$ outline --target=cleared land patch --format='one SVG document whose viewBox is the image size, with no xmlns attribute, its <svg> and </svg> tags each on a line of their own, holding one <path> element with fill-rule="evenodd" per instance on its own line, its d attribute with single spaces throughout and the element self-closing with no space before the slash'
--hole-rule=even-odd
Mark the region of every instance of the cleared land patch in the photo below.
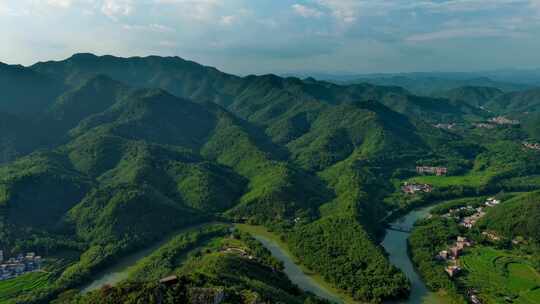
<svg viewBox="0 0 540 304">
<path fill-rule="evenodd" d="M 3 281 L 0 281 L 0 304 L 11 303 L 10 299 L 11 300 L 18 296 L 23 295 L 28 292 L 37 290 L 46 287 L 49 283 L 49 274 L 44 272 L 33 272 L 11 279 Z"/>
<path fill-rule="evenodd" d="M 485 303 L 500 303 L 510 300 L 514 303 L 524 304 L 533 303 L 540 303 L 540 274 L 531 266 L 526 258 L 508 252 L 487 247 L 478 247 L 470 250 L 467 254 L 463 256 L 461 262 L 465 270 L 465 274 L 460 281 L 466 286 L 478 290 Z"/>
</svg>

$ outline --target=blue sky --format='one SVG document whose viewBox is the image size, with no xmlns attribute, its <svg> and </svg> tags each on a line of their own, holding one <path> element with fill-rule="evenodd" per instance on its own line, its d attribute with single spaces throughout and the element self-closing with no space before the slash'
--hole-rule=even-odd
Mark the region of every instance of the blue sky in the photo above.
<svg viewBox="0 0 540 304">
<path fill-rule="evenodd" d="M 30 64 L 37 61 L 65 58 L 76 52 L 90 52 L 123 56 L 174 55 L 217 67 L 228 72 L 243 74 L 256 73 L 309 72 L 352 73 L 427 71 L 473 71 L 506 68 L 540 68 L 540 0 L 291 0 L 0 0 L 0 62 Z"/>
</svg>

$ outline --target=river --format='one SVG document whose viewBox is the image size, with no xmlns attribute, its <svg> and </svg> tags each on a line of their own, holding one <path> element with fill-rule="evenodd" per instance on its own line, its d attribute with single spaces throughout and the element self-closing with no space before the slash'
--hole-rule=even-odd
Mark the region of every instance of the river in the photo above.
<svg viewBox="0 0 540 304">
<path fill-rule="evenodd" d="M 328 300 L 334 303 L 344 303 L 341 297 L 323 287 L 310 277 L 303 272 L 302 270 L 277 243 L 262 236 L 258 235 L 253 236 L 259 241 L 271 252 L 273 256 L 284 264 L 284 271 L 291 281 L 305 291 L 308 291 L 320 297 Z"/>
<path fill-rule="evenodd" d="M 438 304 L 442 302 L 437 294 L 429 291 L 415 269 L 409 257 L 407 247 L 407 240 L 410 233 L 387 229 L 385 237 L 381 244 L 389 255 L 389 259 L 391 263 L 403 271 L 411 283 L 411 293 L 409 299 L 392 303 L 407 304 Z M 411 230 L 417 220 L 422 219 L 428 216 L 430 211 L 435 206 L 430 206 L 414 210 L 392 223 L 391 226 L 398 227 L 403 230 Z"/>
<path fill-rule="evenodd" d="M 112 286 L 128 278 L 130 268 L 134 266 L 142 259 L 150 255 L 159 248 L 167 243 L 180 233 L 183 233 L 200 228 L 206 225 L 214 224 L 218 224 L 218 222 L 212 222 L 183 228 L 172 233 L 164 237 L 162 240 L 155 243 L 148 247 L 126 256 L 122 258 L 116 263 L 104 269 L 96 274 L 93 278 L 92 282 L 80 288 L 81 292 L 85 293 L 99 289 L 107 284 Z"/>
<path fill-rule="evenodd" d="M 128 278 L 129 268 L 135 265 L 139 261 L 149 255 L 168 242 L 171 238 L 166 238 L 166 239 L 149 247 L 122 258 L 120 261 L 105 269 L 96 274 L 92 282 L 82 287 L 80 292 L 85 293 L 99 289 L 107 284 L 112 286 Z"/>
<path fill-rule="evenodd" d="M 389 255 L 390 262 L 403 271 L 409 279 L 411 283 L 411 294 L 408 300 L 393 303 L 400 304 L 438 304 L 442 302 L 438 295 L 429 291 L 414 268 L 407 252 L 407 241 L 409 233 L 387 229 L 385 238 L 381 244 Z M 334 292 L 329 290 L 304 273 L 301 269 L 278 243 L 260 234 L 250 231 L 254 237 L 258 240 L 279 260 L 284 263 L 284 271 L 291 281 L 297 285 L 303 290 L 308 291 L 318 296 L 329 300 L 335 303 L 345 303 L 342 297 Z M 82 288 L 82 292 L 86 292 L 98 289 L 105 285 L 113 285 L 127 278 L 129 269 L 139 261 L 163 245 L 179 232 L 177 232 L 154 245 L 124 258 L 118 263 L 106 269 L 98 274 L 92 282 Z M 411 230 L 417 220 L 421 219 L 426 217 L 434 206 L 430 206 L 412 211 L 391 224 L 392 226 L 396 226 L 403 230 Z"/>
</svg>

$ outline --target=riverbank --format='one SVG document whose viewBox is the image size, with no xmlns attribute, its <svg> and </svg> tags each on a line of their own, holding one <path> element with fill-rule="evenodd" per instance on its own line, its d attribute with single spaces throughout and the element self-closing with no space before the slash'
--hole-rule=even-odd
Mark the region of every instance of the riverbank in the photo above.
<svg viewBox="0 0 540 304">
<path fill-rule="evenodd" d="M 96 290 L 106 285 L 114 285 L 128 278 L 130 269 L 136 265 L 140 261 L 151 254 L 170 241 L 179 234 L 195 230 L 205 226 L 216 224 L 224 224 L 217 222 L 211 222 L 183 228 L 172 233 L 163 238 L 162 240 L 155 243 L 148 247 L 128 255 L 118 261 L 112 265 L 98 272 L 93 278 L 91 282 L 81 287 L 80 292 L 85 293 Z"/>
<path fill-rule="evenodd" d="M 312 292 L 321 297 L 338 303 L 349 304 L 360 304 L 348 295 L 332 286 L 328 283 L 318 274 L 311 271 L 301 264 L 291 253 L 287 244 L 281 240 L 277 234 L 270 232 L 265 228 L 261 226 L 256 226 L 244 224 L 237 224 L 236 227 L 240 230 L 249 233 L 262 242 L 265 247 L 271 251 L 273 255 L 284 263 L 286 268 L 285 272 L 294 283 L 303 289 Z"/>
<path fill-rule="evenodd" d="M 450 299 L 444 295 L 444 292 L 433 292 L 429 291 L 413 264 L 410 258 L 408 250 L 408 240 L 410 233 L 388 229 L 387 228 L 385 237 L 381 244 L 384 249 L 388 253 L 388 257 L 391 263 L 403 271 L 411 283 L 411 293 L 408 299 L 390 303 L 394 304 L 441 304 L 450 303 Z M 412 230 L 415 223 L 419 220 L 427 217 L 432 209 L 439 204 L 432 204 L 425 207 L 413 210 L 390 224 L 390 226 L 396 226 L 400 227 L 404 230 Z"/>
</svg>

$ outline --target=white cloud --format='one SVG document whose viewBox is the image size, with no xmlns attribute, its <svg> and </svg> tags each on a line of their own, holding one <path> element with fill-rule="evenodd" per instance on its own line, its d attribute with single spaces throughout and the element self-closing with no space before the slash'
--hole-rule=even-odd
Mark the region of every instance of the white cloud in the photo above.
<svg viewBox="0 0 540 304">
<path fill-rule="evenodd" d="M 343 0 L 317 0 L 318 4 L 330 10 L 335 18 L 342 23 L 347 24 L 354 23 L 357 19 L 359 15 L 361 6 L 366 4 L 368 2 L 373 2 L 371 1 Z"/>
<path fill-rule="evenodd" d="M 237 19 L 237 17 L 233 15 L 230 15 L 226 16 L 222 16 L 220 20 L 221 23 L 225 25 L 231 25 L 235 23 Z"/>
<path fill-rule="evenodd" d="M 299 4 L 295 4 L 291 6 L 295 13 L 305 18 L 318 18 L 322 16 L 323 16 L 323 12 L 315 8 L 314 8 Z"/>
<path fill-rule="evenodd" d="M 0 2 L 0 15 L 9 15 L 11 12 L 10 8 L 7 5 L 7 4 Z"/>
<path fill-rule="evenodd" d="M 219 0 L 154 0 L 154 3 L 159 4 L 165 4 L 174 5 L 178 6 L 178 10 L 180 14 L 187 18 L 205 22 L 211 22 L 217 20 L 216 15 L 218 7 L 224 5 L 223 1 Z"/>
<path fill-rule="evenodd" d="M 133 6 L 132 0 L 104 0 L 101 6 L 102 13 L 111 18 L 116 19 L 121 16 L 126 16 L 130 15 L 133 11 L 134 7 Z"/>
<path fill-rule="evenodd" d="M 427 33 L 417 34 L 409 36 L 405 40 L 408 42 L 424 42 L 438 40 L 444 40 L 460 38 L 490 37 L 517 37 L 522 35 L 521 33 L 515 32 L 493 28 L 453 28 Z"/>
<path fill-rule="evenodd" d="M 509 6 L 519 4 L 525 4 L 531 0 L 458 0 L 436 1 L 430 0 L 432 1 L 417 1 L 405 6 L 409 8 L 416 8 L 428 10 L 436 12 L 469 12 L 482 11 L 496 9 L 506 6 Z"/>
<path fill-rule="evenodd" d="M 175 29 L 162 24 L 154 23 L 153 24 L 145 25 L 139 25 L 125 24 L 121 27 L 125 30 L 136 31 L 148 31 L 160 33 L 170 33 L 175 32 Z"/>
<path fill-rule="evenodd" d="M 71 6 L 72 4 L 72 0 L 47 0 L 47 4 L 49 4 L 49 5 L 63 8 L 67 8 Z"/>
<path fill-rule="evenodd" d="M 530 5 L 531 8 L 536 11 L 536 12 L 539 18 L 540 16 L 540 0 L 531 0 L 529 5 Z"/>
</svg>

